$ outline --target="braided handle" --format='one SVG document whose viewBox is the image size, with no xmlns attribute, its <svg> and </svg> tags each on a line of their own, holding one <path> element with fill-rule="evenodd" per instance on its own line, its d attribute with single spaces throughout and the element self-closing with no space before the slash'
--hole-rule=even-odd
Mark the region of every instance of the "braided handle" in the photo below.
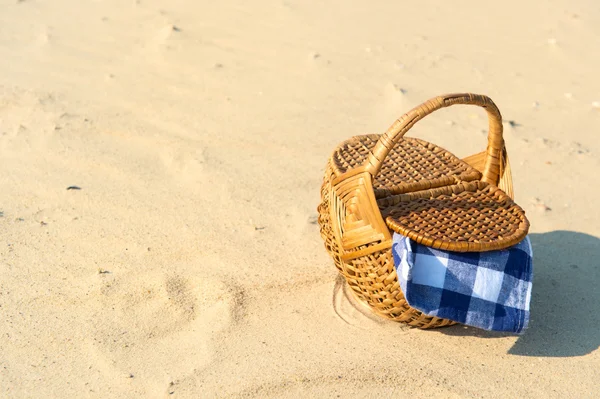
<svg viewBox="0 0 600 399">
<path fill-rule="evenodd" d="M 405 114 L 393 123 L 381 137 L 364 164 L 364 168 L 375 178 L 380 171 L 384 160 L 394 146 L 420 119 L 437 110 L 457 104 L 476 105 L 482 107 L 487 111 L 489 122 L 488 142 L 484 167 L 481 180 L 497 186 L 500 179 L 501 167 L 504 145 L 502 119 L 500 112 L 491 99 L 486 96 L 468 93 L 450 94 L 436 97 L 429 100 Z"/>
</svg>

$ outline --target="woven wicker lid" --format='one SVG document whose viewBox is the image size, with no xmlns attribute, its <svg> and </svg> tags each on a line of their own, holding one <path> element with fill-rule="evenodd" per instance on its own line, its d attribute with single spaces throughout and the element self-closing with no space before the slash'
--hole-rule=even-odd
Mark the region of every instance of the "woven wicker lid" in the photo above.
<svg viewBox="0 0 600 399">
<path fill-rule="evenodd" d="M 391 150 L 383 163 L 381 170 L 374 180 L 373 184 L 376 198 L 383 198 L 390 195 L 399 194 L 455 184 L 461 181 L 472 181 L 481 179 L 481 173 L 445 149 L 420 139 L 404 137 Z M 332 165 L 337 175 L 340 175 L 363 164 L 382 135 L 374 134 L 353 137 L 340 145 L 332 155 Z"/>
<path fill-rule="evenodd" d="M 474 181 L 423 191 L 397 195 L 378 201 L 380 207 L 385 207 L 383 213 L 389 228 L 398 233 L 408 237 L 421 244 L 438 249 L 461 252 L 480 252 L 503 249 L 516 244 L 525 238 L 530 226 L 523 210 L 498 187 L 479 181 Z"/>
</svg>

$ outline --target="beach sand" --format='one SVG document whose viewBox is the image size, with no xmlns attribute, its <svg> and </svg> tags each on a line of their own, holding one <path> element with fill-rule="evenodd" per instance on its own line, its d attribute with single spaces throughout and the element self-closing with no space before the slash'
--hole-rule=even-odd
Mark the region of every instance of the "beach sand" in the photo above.
<svg viewBox="0 0 600 399">
<path fill-rule="evenodd" d="M 127 398 L 299 397 L 592 398 L 600 391 L 600 214 L 597 207 L 600 110 L 600 8 L 596 0 L 375 2 L 264 0 L 251 2 L 133 1 L 0 0 L 0 398 L 94 397 Z M 383 132 L 400 115 L 429 98 L 449 91 L 488 94 L 502 110 L 517 199 L 527 213 L 536 261 L 530 328 L 519 337 L 458 326 L 425 332 L 375 317 L 352 300 L 324 248 L 316 222 L 323 169 L 336 144 L 354 135 Z M 485 149 L 487 121 L 484 110 L 454 106 L 431 115 L 409 132 L 465 156 Z"/>
</svg>

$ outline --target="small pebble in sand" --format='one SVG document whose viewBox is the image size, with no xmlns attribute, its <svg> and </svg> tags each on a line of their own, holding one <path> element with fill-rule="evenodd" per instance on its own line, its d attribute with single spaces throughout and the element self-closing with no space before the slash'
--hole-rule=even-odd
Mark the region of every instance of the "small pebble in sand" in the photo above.
<svg viewBox="0 0 600 399">
<path fill-rule="evenodd" d="M 537 208 L 538 209 L 545 212 L 550 211 L 551 211 L 551 208 L 546 205 L 542 203 L 540 203 L 535 205 Z"/>
<path fill-rule="evenodd" d="M 534 109 L 538 109 L 540 105 L 540 103 L 536 101 L 535 100 L 532 104 L 532 106 Z"/>
<path fill-rule="evenodd" d="M 310 55 L 312 59 L 316 59 L 320 57 L 321 56 L 320 54 L 316 52 L 312 52 Z"/>
<path fill-rule="evenodd" d="M 396 84 L 394 84 L 394 89 L 402 94 L 406 94 L 407 92 L 407 90 Z"/>
<path fill-rule="evenodd" d="M 78 186 L 71 186 L 67 187 L 67 190 L 80 190 L 82 189 Z"/>
<path fill-rule="evenodd" d="M 505 123 L 512 128 L 516 128 L 517 127 L 521 125 L 513 120 L 503 120 L 503 123 Z"/>
<path fill-rule="evenodd" d="M 590 152 L 589 148 L 586 147 L 582 144 L 578 142 L 572 142 L 572 144 L 570 150 L 572 152 L 574 152 L 578 154 L 589 154 Z"/>
<path fill-rule="evenodd" d="M 553 210 L 549 207 L 542 201 L 538 198 L 533 198 L 532 202 L 533 202 L 534 207 L 540 211 L 545 212 L 547 212 Z"/>
</svg>

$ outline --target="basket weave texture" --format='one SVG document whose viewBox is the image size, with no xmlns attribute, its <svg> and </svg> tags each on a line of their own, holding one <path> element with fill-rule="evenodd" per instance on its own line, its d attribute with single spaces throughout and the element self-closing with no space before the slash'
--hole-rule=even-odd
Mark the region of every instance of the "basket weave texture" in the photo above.
<svg viewBox="0 0 600 399">
<path fill-rule="evenodd" d="M 463 252 L 479 252 L 506 248 L 516 244 L 525 238 L 529 225 L 522 209 L 498 188 L 483 182 L 477 181 L 442 187 L 437 189 L 411 193 L 386 198 L 386 202 L 398 205 L 386 208 L 383 214 L 388 214 L 386 221 L 389 228 L 419 243 L 433 248 Z"/>
<path fill-rule="evenodd" d="M 425 245 L 455 251 L 482 251 L 505 248 L 520 241 L 527 232 L 529 225 L 522 209 L 512 201 L 513 193 L 511 172 L 502 134 L 502 119 L 497 107 L 487 96 L 468 94 L 445 95 L 434 98 L 408 112 L 395 122 L 384 134 L 355 136 L 339 145 L 334 151 L 327 164 L 321 192 L 321 203 L 318 208 L 320 231 L 326 247 L 339 271 L 345 278 L 355 296 L 381 316 L 422 328 L 448 326 L 455 322 L 425 315 L 407 304 L 399 285 L 391 252 L 392 229 Z M 440 147 L 422 140 L 402 137 L 416 122 L 435 110 L 455 104 L 467 104 L 481 106 L 488 112 L 489 128 L 487 149 L 462 160 Z"/>
</svg>

